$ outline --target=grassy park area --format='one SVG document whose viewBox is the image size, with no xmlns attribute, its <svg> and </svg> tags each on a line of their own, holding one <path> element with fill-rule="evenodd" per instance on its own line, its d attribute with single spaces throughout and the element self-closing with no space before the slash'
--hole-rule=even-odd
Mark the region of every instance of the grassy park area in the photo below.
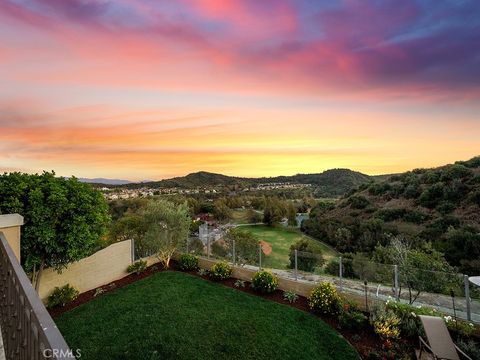
<svg viewBox="0 0 480 360">
<path fill-rule="evenodd" d="M 71 348 L 82 350 L 82 359 L 127 359 L 131 360 L 162 359 L 358 359 L 356 352 L 335 330 L 316 317 L 308 313 L 183 273 L 173 272 L 161 272 L 110 293 L 104 294 L 60 316 L 56 322 Z"/>
<path fill-rule="evenodd" d="M 272 248 L 271 254 L 265 257 L 263 266 L 280 269 L 285 269 L 289 263 L 290 246 L 301 239 L 307 239 L 315 247 L 321 250 L 324 258 L 327 261 L 336 255 L 336 252 L 322 243 L 306 236 L 298 230 L 285 228 L 280 226 L 276 227 L 272 227 L 261 225 L 253 225 L 249 226 L 242 226 L 241 228 L 255 234 L 260 239 L 270 244 Z"/>
</svg>

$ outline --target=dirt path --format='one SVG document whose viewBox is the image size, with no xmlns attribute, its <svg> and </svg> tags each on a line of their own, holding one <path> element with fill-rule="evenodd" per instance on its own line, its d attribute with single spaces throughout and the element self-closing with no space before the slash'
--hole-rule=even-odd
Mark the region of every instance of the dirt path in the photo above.
<svg viewBox="0 0 480 360">
<path fill-rule="evenodd" d="M 272 248 L 270 244 L 268 242 L 261 240 L 260 242 L 262 249 L 263 253 L 266 255 L 270 255 L 272 252 Z"/>
</svg>

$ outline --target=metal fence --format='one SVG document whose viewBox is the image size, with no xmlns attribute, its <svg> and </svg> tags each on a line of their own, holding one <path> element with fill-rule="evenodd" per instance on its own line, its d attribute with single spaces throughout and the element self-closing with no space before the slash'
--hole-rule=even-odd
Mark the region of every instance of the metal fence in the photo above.
<svg viewBox="0 0 480 360">
<path fill-rule="evenodd" d="M 441 272 L 424 269 L 402 267 L 395 265 L 377 263 L 361 257 L 345 258 L 341 256 L 328 258 L 326 262 L 323 256 L 315 253 L 294 250 L 280 251 L 269 249 L 261 245 L 254 249 L 245 249 L 243 245 L 207 238 L 202 241 L 197 238 L 190 238 L 182 251 L 192 253 L 206 258 L 224 260 L 237 265 L 267 269 L 272 271 L 281 277 L 299 281 L 317 283 L 323 281 L 332 281 L 341 292 L 367 298 L 367 301 L 385 301 L 391 298 L 417 306 L 426 306 L 434 308 L 443 313 L 457 316 L 463 319 L 480 323 L 480 293 L 477 289 L 471 288 L 467 276 L 462 274 Z"/>
<path fill-rule="evenodd" d="M 0 324 L 6 359 L 11 360 L 63 359 L 71 359 L 75 358 L 55 324 L 35 291 L 2 233 L 0 231 Z"/>
</svg>

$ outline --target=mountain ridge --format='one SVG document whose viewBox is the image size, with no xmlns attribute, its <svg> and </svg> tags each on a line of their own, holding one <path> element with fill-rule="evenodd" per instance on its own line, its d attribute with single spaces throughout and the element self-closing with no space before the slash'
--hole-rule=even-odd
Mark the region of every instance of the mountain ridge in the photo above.
<svg viewBox="0 0 480 360">
<path fill-rule="evenodd" d="M 181 177 L 177 177 L 155 181 L 139 183 L 133 183 L 122 185 L 120 187 L 135 188 L 141 187 L 160 188 L 196 188 L 210 186 L 229 186 L 252 187 L 263 184 L 274 183 L 284 183 L 312 185 L 325 188 L 325 192 L 331 195 L 342 195 L 347 191 L 358 186 L 363 183 L 375 181 L 378 177 L 364 174 L 360 172 L 342 168 L 325 170 L 320 173 L 306 174 L 286 175 L 270 177 L 260 177 L 256 178 L 232 176 L 216 173 L 204 171 L 193 172 Z"/>
</svg>

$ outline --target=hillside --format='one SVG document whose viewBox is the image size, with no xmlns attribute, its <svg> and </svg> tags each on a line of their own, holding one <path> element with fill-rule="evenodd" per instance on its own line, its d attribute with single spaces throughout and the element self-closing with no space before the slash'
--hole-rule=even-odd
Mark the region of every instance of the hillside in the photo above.
<svg viewBox="0 0 480 360">
<path fill-rule="evenodd" d="M 331 197 L 340 196 L 351 190 L 356 188 L 362 184 L 370 182 L 377 178 L 347 169 L 332 169 L 321 173 L 313 174 L 299 174 L 291 176 L 285 176 L 254 178 L 234 177 L 220 174 L 205 172 L 198 172 L 189 174 L 183 177 L 179 177 L 153 182 L 148 182 L 132 184 L 126 184 L 125 186 L 130 188 L 147 186 L 153 188 L 173 188 L 171 187 L 184 188 L 223 187 L 227 186 L 232 187 L 254 187 L 260 184 L 275 183 L 309 184 L 315 186 L 315 192 L 317 196 Z"/>
<path fill-rule="evenodd" d="M 85 183 L 107 185 L 123 185 L 131 183 L 129 180 L 118 179 L 98 178 L 79 178 L 78 180 L 81 182 Z"/>
<path fill-rule="evenodd" d="M 436 249 L 442 251 L 452 265 L 460 266 L 464 271 L 480 272 L 480 156 L 467 161 L 460 161 L 450 165 L 432 169 L 418 169 L 401 174 L 394 175 L 383 181 L 363 184 L 356 190 L 352 191 L 335 205 L 324 204 L 316 208 L 304 225 L 304 230 L 308 233 L 324 240 L 341 251 L 350 252 L 371 252 L 377 243 L 385 244 L 391 235 L 403 235 L 415 246 L 422 246 L 429 241 Z"/>
</svg>

